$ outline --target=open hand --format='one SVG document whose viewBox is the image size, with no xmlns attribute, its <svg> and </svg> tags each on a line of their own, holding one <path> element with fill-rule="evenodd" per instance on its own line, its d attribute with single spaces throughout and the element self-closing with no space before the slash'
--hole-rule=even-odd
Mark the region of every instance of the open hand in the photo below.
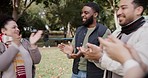
<svg viewBox="0 0 148 78">
<path fill-rule="evenodd" d="M 41 30 L 39 30 L 35 33 L 31 33 L 29 40 L 31 45 L 35 45 L 37 41 L 41 38 L 43 31 Z"/>
<path fill-rule="evenodd" d="M 80 52 L 82 52 L 85 58 L 91 60 L 95 60 L 95 61 L 99 60 L 102 56 L 102 49 L 99 47 L 93 44 L 89 43 L 86 44 L 88 48 L 80 47 Z"/>
<path fill-rule="evenodd" d="M 59 50 L 66 54 L 72 54 L 74 50 L 72 45 L 71 44 L 67 44 L 61 43 L 62 44 L 58 44 L 58 48 L 61 49 Z"/>
<path fill-rule="evenodd" d="M 99 38 L 100 43 L 102 44 L 104 49 L 110 58 L 112 58 L 112 59 L 117 61 L 121 63 L 122 64 L 126 61 L 130 59 L 132 59 L 132 58 L 128 50 L 124 45 L 125 45 L 123 42 L 116 38 L 112 36 L 109 36 L 108 39 L 105 39 Z"/>
</svg>

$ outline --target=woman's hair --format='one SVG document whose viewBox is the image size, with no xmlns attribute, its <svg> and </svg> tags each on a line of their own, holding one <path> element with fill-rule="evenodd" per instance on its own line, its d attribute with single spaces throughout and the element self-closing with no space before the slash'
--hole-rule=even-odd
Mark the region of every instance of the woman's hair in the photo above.
<svg viewBox="0 0 148 78">
<path fill-rule="evenodd" d="M 3 14 L 0 14 L 0 29 L 5 28 L 4 26 L 9 22 L 7 21 L 15 21 L 11 16 Z"/>
</svg>

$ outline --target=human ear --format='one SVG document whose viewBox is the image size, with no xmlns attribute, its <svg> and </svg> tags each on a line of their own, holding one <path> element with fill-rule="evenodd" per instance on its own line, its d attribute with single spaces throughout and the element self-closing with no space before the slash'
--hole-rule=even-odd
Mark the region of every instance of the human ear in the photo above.
<svg viewBox="0 0 148 78">
<path fill-rule="evenodd" d="M 6 31 L 5 33 L 6 29 L 5 28 L 1 28 L 1 32 L 4 34 L 6 34 Z"/>
<path fill-rule="evenodd" d="M 142 6 L 140 6 L 136 8 L 136 13 L 137 15 L 141 15 L 144 9 Z"/>
<path fill-rule="evenodd" d="M 93 16 L 96 18 L 98 15 L 98 13 L 96 11 Z"/>
</svg>

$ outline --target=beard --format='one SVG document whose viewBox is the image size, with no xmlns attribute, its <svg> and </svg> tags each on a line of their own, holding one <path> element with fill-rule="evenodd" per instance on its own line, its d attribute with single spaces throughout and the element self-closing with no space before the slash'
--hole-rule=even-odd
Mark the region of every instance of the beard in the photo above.
<svg viewBox="0 0 148 78">
<path fill-rule="evenodd" d="M 82 25 L 86 27 L 87 27 L 93 23 L 93 14 L 90 18 L 85 21 Z"/>
</svg>

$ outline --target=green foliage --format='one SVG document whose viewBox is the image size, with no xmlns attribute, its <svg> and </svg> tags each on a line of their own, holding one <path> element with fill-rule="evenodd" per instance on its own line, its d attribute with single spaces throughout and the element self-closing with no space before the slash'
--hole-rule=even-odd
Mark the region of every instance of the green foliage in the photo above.
<svg viewBox="0 0 148 78">
<path fill-rule="evenodd" d="M 12 13 L 12 5 L 10 4 L 13 4 L 9 2 L 12 0 L 1 0 L 0 5 L 0 13 L 2 14 L 6 14 L 11 15 Z"/>
<path fill-rule="evenodd" d="M 30 5 L 32 6 L 29 6 L 28 10 L 26 10 L 19 20 L 19 23 L 21 27 L 24 27 L 31 26 L 34 28 L 43 28 L 45 24 L 47 24 L 49 25 L 51 30 L 58 30 L 63 27 L 65 28 L 65 32 L 67 29 L 67 24 L 69 23 L 71 24 L 73 28 L 75 28 L 81 25 L 81 18 L 80 14 L 83 4 L 89 2 L 97 2 L 100 7 L 100 11 L 98 21 L 103 24 L 110 28 L 112 30 L 116 29 L 115 28 L 115 22 L 114 20 L 115 6 L 116 8 L 119 1 L 120 0 L 30 0 L 36 2 Z M 4 13 L 7 14 L 12 15 L 12 4 L 11 0 L 2 0 L 0 3 L 0 13 Z M 20 6 L 18 12 L 23 9 L 25 8 L 24 1 L 25 0 L 20 0 Z M 45 14 L 44 18 L 40 18 L 39 14 L 37 13 L 42 12 L 45 10 Z M 148 15 L 148 9 L 147 9 L 144 14 L 144 15 Z M 22 29 L 21 29 L 22 31 L 24 30 Z"/>
<path fill-rule="evenodd" d="M 49 0 L 48 3 L 49 4 L 51 5 L 45 8 L 47 8 L 47 19 L 48 19 L 50 24 L 51 24 L 50 28 L 54 30 L 55 29 L 60 29 L 62 27 L 66 28 L 66 27 L 69 21 L 73 27 L 75 27 L 79 26 L 81 21 L 80 18 L 81 6 L 83 5 L 79 2 L 81 1 L 75 0 L 60 0 L 56 2 L 52 1 L 54 0 Z"/>
<path fill-rule="evenodd" d="M 48 11 L 47 14 L 47 18 L 51 24 L 50 28 L 53 29 L 60 29 L 61 27 L 68 28 L 66 27 L 69 21 L 71 25 L 75 28 L 81 25 L 81 18 L 80 14 L 83 4 L 89 2 L 93 2 L 91 1 L 98 3 L 98 4 L 100 7 L 100 12 L 99 14 L 100 16 L 98 20 L 99 20 L 99 22 L 107 26 L 111 29 L 115 29 L 114 16 L 114 12 L 110 5 L 110 2 L 109 4 L 108 0 L 81 0 L 80 1 L 76 0 L 59 0 L 59 2 L 55 2 L 52 0 L 48 0 L 48 4 L 49 4 L 51 5 L 46 8 L 48 8 L 47 11 Z M 118 2 L 116 1 L 115 1 L 116 3 Z"/>
<path fill-rule="evenodd" d="M 38 14 L 25 13 L 24 16 L 20 17 L 20 18 L 17 22 L 19 26 L 20 31 L 21 30 L 23 37 L 29 37 L 31 32 L 32 29 L 35 29 L 40 30 L 38 29 L 43 30 L 45 30 L 45 23 L 42 19 L 41 21 L 41 18 L 36 15 Z M 29 27 L 31 30 L 26 30 L 25 32 L 24 27 Z"/>
</svg>

